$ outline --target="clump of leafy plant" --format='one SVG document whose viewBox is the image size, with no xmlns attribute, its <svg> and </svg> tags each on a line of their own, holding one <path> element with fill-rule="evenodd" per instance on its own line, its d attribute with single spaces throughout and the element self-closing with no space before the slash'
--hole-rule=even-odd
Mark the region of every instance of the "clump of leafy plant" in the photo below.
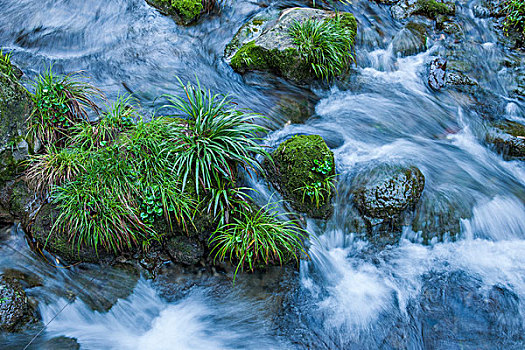
<svg viewBox="0 0 525 350">
<path fill-rule="evenodd" d="M 257 210 L 242 210 L 237 212 L 231 223 L 221 225 L 216 229 L 209 242 L 212 247 L 212 252 L 215 260 L 222 261 L 226 259 L 237 264 L 234 276 L 235 277 L 239 270 L 246 268 L 253 271 L 258 265 L 283 264 L 293 259 L 298 260 L 301 252 L 305 253 L 302 243 L 307 233 L 291 220 L 280 220 L 276 203 L 270 203 Z"/>
<path fill-rule="evenodd" d="M 182 178 L 183 188 L 189 180 L 194 184 L 197 195 L 216 187 L 221 181 L 231 184 L 235 182 L 237 167 L 241 166 L 248 170 L 260 171 L 261 167 L 255 158 L 256 154 L 268 155 L 264 148 L 256 142 L 258 133 L 264 131 L 263 127 L 257 125 L 252 121 L 259 116 L 236 108 L 235 104 L 227 96 L 219 95 L 213 95 L 210 90 L 204 91 L 197 80 L 197 85 L 181 85 L 184 91 L 184 97 L 165 95 L 169 103 L 164 108 L 175 109 L 173 116 L 183 118 L 186 122 L 172 125 L 173 136 L 171 140 L 175 148 L 173 154 L 173 170 Z"/>
<path fill-rule="evenodd" d="M 57 75 L 53 73 L 51 67 L 44 73 L 39 75 L 36 81 L 32 83 L 34 90 L 32 97 L 35 107 L 34 111 L 29 120 L 29 129 L 45 144 L 58 144 L 63 145 L 70 134 L 70 129 L 79 122 L 86 121 L 88 116 L 88 109 L 98 113 L 99 109 L 93 99 L 95 97 L 103 97 L 102 93 L 92 85 L 80 79 L 79 73 L 75 73 L 64 75 Z"/>
<path fill-rule="evenodd" d="M 508 34 L 512 30 L 516 30 L 525 40 L 525 1 L 521 0 L 506 0 L 504 4 L 503 11 L 505 15 L 504 26 L 505 32 Z"/>
<path fill-rule="evenodd" d="M 344 25 L 342 16 L 338 14 L 335 17 L 322 21 L 309 18 L 304 21 L 297 21 L 289 28 L 289 33 L 300 54 L 308 63 L 317 77 L 328 80 L 344 73 L 354 59 L 352 52 L 354 33 L 348 26 Z"/>
<path fill-rule="evenodd" d="M 319 159 L 314 159 L 314 165 L 311 169 L 312 171 L 325 175 L 329 174 L 332 171 L 333 167 L 332 161 L 329 159 L 324 159 L 323 161 L 317 160 Z"/>
</svg>

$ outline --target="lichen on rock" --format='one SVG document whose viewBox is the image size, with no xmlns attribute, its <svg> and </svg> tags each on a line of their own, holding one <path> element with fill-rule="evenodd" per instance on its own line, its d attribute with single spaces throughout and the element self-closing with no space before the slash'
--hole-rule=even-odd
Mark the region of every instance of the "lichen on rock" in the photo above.
<svg viewBox="0 0 525 350">
<path fill-rule="evenodd" d="M 20 187 L 19 181 L 14 181 L 25 171 L 25 163 L 29 156 L 33 151 L 33 142 L 28 137 L 27 120 L 32 111 L 33 105 L 30 97 L 26 89 L 17 81 L 15 77 L 9 77 L 0 71 L 0 190 L 2 194 L 0 197 L 0 221 L 6 223 L 13 222 L 25 214 L 19 211 L 24 209 L 27 203 L 21 203 L 22 197 L 29 200 L 31 199 L 20 191 L 24 190 Z M 18 196 L 17 198 L 11 197 Z"/>
<path fill-rule="evenodd" d="M 266 162 L 266 167 L 268 171 L 270 179 L 281 192 L 295 210 L 306 213 L 311 217 L 324 218 L 330 215 L 332 210 L 331 203 L 331 199 L 334 191 L 331 187 L 326 190 L 321 190 L 323 197 L 318 206 L 314 197 L 307 194 L 305 186 L 314 186 L 318 183 L 329 186 L 335 174 L 334 155 L 320 135 L 296 135 L 280 144 L 277 149 L 273 152 L 272 156 L 274 163 Z M 316 171 L 320 168 L 318 164 L 326 165 L 322 171 Z"/>
</svg>

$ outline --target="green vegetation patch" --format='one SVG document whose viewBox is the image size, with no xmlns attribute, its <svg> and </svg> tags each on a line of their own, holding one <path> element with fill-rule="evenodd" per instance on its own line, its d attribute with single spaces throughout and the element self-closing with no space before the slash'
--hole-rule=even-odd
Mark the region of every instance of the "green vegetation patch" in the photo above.
<svg viewBox="0 0 525 350">
<path fill-rule="evenodd" d="M 257 210 L 246 209 L 236 213 L 232 223 L 220 225 L 216 230 L 210 241 L 214 258 L 221 261 L 227 258 L 237 264 L 235 275 L 241 270 L 246 268 L 252 271 L 259 266 L 283 264 L 293 259 L 297 261 L 303 251 L 302 242 L 306 236 L 306 232 L 293 221 L 280 219 L 276 204 L 271 203 Z"/>
<path fill-rule="evenodd" d="M 191 22 L 199 16 L 203 10 L 203 5 L 201 0 L 153 0 L 153 2 L 158 2 L 169 10 L 169 12 L 174 12 L 178 14 L 185 22 Z"/>
<path fill-rule="evenodd" d="M 504 4 L 503 12 L 505 16 L 504 25 L 505 31 L 507 34 L 511 31 L 515 31 L 521 35 L 522 40 L 525 40 L 525 1 L 521 0 L 507 0 Z"/>
<path fill-rule="evenodd" d="M 448 5 L 434 0 L 418 0 L 415 5 L 416 9 L 414 14 L 422 15 L 434 19 L 439 15 L 452 15 L 456 12 L 452 5 Z"/>
<path fill-rule="evenodd" d="M 278 219 L 266 209 L 254 210 L 246 188 L 238 187 L 236 178 L 240 167 L 253 172 L 263 171 L 255 157 L 259 155 L 269 157 L 263 146 L 257 143 L 258 135 L 265 130 L 254 122 L 260 116 L 241 109 L 227 96 L 213 94 L 198 84 L 181 84 L 181 96 L 163 95 L 167 102 L 162 109 L 171 113 L 145 122 L 139 107 L 131 97 L 123 95 L 103 109 L 97 122 L 91 122 L 77 117 L 59 137 L 51 132 L 57 126 L 41 116 L 52 116 L 59 122 L 71 113 L 70 106 L 60 98 L 65 86 L 74 86 L 84 92 L 83 87 L 70 76 L 57 76 L 48 71 L 35 82 L 35 112 L 31 120 L 46 145 L 41 153 L 32 157 L 27 175 L 31 185 L 42 198 L 49 198 L 53 207 L 43 218 L 36 220 L 40 236 L 44 226 L 52 228 L 45 240 L 54 249 L 70 257 L 75 255 L 70 247 L 76 247 L 77 256 L 85 256 L 86 247 L 107 252 L 116 252 L 135 247 L 148 248 L 152 242 L 161 240 L 164 235 L 174 236 L 204 234 L 202 244 L 208 243 L 209 232 L 215 232 L 221 242 L 234 231 L 244 230 L 247 235 L 234 234 L 234 245 L 213 241 L 213 247 L 221 246 L 218 257 L 221 261 L 227 256 L 233 261 L 252 270 L 260 264 L 285 263 L 302 251 L 301 231 L 288 221 Z M 172 245 L 170 254 L 177 256 L 182 255 Z M 195 224 L 204 226 L 207 232 L 199 232 Z M 49 90 L 56 99 L 47 102 Z M 243 246 L 246 254 L 240 253 L 238 243 Z"/>
<path fill-rule="evenodd" d="M 354 59 L 352 49 L 357 26 L 353 15 L 349 14 L 343 16 L 336 14 L 335 16 L 326 20 L 322 21 L 310 19 L 300 22 L 295 22 L 289 30 L 289 35 L 291 36 L 301 58 L 305 60 L 310 66 L 316 77 L 328 80 L 344 73 Z"/>
</svg>

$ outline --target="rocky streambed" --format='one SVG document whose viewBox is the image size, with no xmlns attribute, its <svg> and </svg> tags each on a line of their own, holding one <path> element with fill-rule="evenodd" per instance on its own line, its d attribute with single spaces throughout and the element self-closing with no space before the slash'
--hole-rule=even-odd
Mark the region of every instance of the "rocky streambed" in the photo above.
<svg viewBox="0 0 525 350">
<path fill-rule="evenodd" d="M 13 53 L 12 61 L 21 71 L 11 75 L 0 73 L 0 98 L 2 102 L 0 219 L 5 225 L 18 224 L 1 235 L 0 316 L 3 348 L 22 348 L 29 343 L 36 348 L 70 349 L 79 348 L 150 349 L 193 348 L 346 348 L 523 348 L 523 328 L 525 207 L 523 66 L 520 36 L 503 34 L 500 3 L 483 1 L 445 2 L 426 1 L 360 2 L 337 5 L 354 37 L 353 62 L 332 82 L 317 77 L 285 33 L 293 21 L 311 18 L 322 22 L 335 16 L 334 6 L 279 1 L 266 3 L 232 2 L 192 8 L 199 18 L 184 18 L 180 12 L 152 7 L 142 0 L 121 0 L 113 3 L 91 0 L 83 6 L 63 1 L 21 2 L 1 1 L 0 44 Z M 39 141 L 24 137 L 32 102 L 23 88 L 50 64 L 60 73 L 83 69 L 111 100 L 122 91 L 134 92 L 146 114 L 153 115 L 161 103 L 155 98 L 164 92 L 176 92 L 175 74 L 186 80 L 198 79 L 214 91 L 236 94 L 236 103 L 267 116 L 266 126 L 271 130 L 264 140 L 275 161 L 263 164 L 268 177 L 243 176 L 241 181 L 259 191 L 253 195 L 258 206 L 282 197 L 282 211 L 292 211 L 309 233 L 308 254 L 297 269 L 293 266 L 273 267 L 250 274 L 241 274 L 232 286 L 233 266 L 212 263 L 205 244 L 212 228 L 204 228 L 196 237 L 173 236 L 147 252 L 132 251 L 121 254 L 75 250 L 64 237 L 48 237 L 56 212 L 50 204 L 40 201 L 24 179 L 24 161 L 40 149 Z M 296 189 L 331 180 L 334 189 L 317 202 Z"/>
</svg>

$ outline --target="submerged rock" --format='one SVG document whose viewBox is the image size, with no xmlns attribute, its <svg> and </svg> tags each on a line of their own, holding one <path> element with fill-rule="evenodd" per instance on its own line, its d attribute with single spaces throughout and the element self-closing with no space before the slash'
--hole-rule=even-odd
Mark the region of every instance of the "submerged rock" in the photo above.
<svg viewBox="0 0 525 350">
<path fill-rule="evenodd" d="M 272 155 L 275 165 L 266 162 L 266 166 L 270 179 L 290 203 L 295 210 L 306 213 L 311 217 L 322 218 L 329 216 L 332 210 L 331 201 L 334 189 L 330 187 L 331 177 L 335 176 L 335 166 L 333 153 L 328 147 L 322 137 L 318 135 L 296 135 L 280 144 L 276 151 Z M 309 191 L 306 187 L 318 187 L 317 190 L 322 196 L 317 204 L 314 194 L 309 195 Z"/>
<path fill-rule="evenodd" d="M 394 53 L 401 56 L 405 56 L 414 55 L 426 51 L 427 47 L 427 27 L 423 24 L 413 22 L 409 22 L 403 29 L 397 33 L 392 42 L 392 48 Z"/>
<path fill-rule="evenodd" d="M 525 125 L 513 121 L 504 120 L 491 123 L 491 128 L 487 137 L 487 141 L 493 144 L 498 152 L 502 154 L 505 159 L 516 159 L 525 160 Z"/>
<path fill-rule="evenodd" d="M 78 343 L 76 338 L 72 338 L 64 336 L 60 336 L 49 339 L 42 346 L 42 350 L 58 350 L 56 349 L 65 350 L 79 350 L 80 348 L 80 344 Z"/>
<path fill-rule="evenodd" d="M 32 307 L 29 303 L 25 292 L 17 281 L 2 275 L 0 278 L 0 330 L 10 332 L 18 330 L 22 326 L 27 323 L 34 320 L 34 311 Z"/>
<path fill-rule="evenodd" d="M 280 15 L 276 12 L 272 12 L 256 17 L 240 28 L 238 32 L 225 49 L 225 56 L 234 70 L 240 73 L 255 70 L 271 72 L 293 81 L 302 83 L 310 81 L 315 79 L 315 75 L 309 63 L 299 53 L 288 32 L 291 26 L 296 22 L 300 22 L 310 19 L 318 21 L 325 21 L 335 16 L 335 12 L 316 9 L 304 8 L 293 8 L 282 11 Z M 342 23 L 350 29 L 354 37 L 357 29 L 357 24 L 353 15 L 349 13 L 339 13 L 342 18 Z"/>
<path fill-rule="evenodd" d="M 424 188 L 425 183 L 425 179 L 418 167 L 380 166 L 359 175 L 355 181 L 354 203 L 362 215 L 370 220 L 378 219 L 381 221 L 385 219 L 394 219 L 407 209 L 415 205 L 418 201 Z"/>
</svg>

